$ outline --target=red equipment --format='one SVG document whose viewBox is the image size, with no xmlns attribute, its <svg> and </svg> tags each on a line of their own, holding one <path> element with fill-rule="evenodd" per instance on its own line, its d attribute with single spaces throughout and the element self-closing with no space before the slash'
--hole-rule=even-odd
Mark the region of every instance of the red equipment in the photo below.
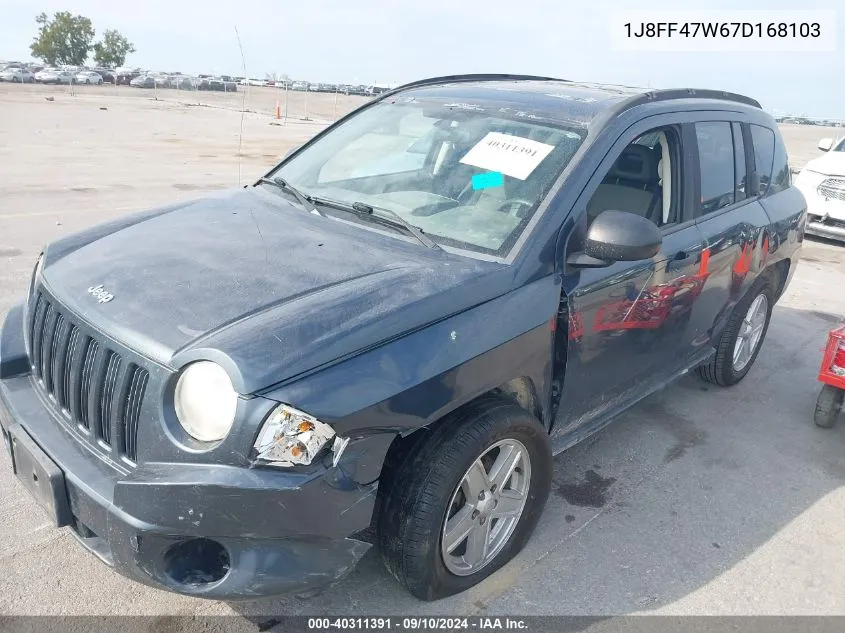
<svg viewBox="0 0 845 633">
<path fill-rule="evenodd" d="M 815 424 L 821 427 L 829 428 L 834 426 L 845 401 L 845 324 L 830 332 L 824 354 L 818 379 L 824 384 L 818 398 L 815 413 Z"/>
</svg>

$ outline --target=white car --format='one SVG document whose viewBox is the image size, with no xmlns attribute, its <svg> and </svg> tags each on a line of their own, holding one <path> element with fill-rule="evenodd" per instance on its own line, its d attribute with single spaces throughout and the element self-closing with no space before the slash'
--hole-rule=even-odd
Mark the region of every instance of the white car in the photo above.
<svg viewBox="0 0 845 633">
<path fill-rule="evenodd" d="M 68 71 L 54 68 L 50 68 L 37 72 L 34 77 L 37 82 L 44 84 L 69 84 L 73 82 L 74 74 Z"/>
<path fill-rule="evenodd" d="M 25 69 L 14 67 L 7 68 L 0 73 L 0 81 L 5 81 L 21 83 L 31 83 L 35 81 L 33 73 Z"/>
<path fill-rule="evenodd" d="M 83 84 L 92 84 L 103 85 L 103 79 L 101 75 L 93 71 L 81 71 L 75 75 L 75 79 L 76 83 Z"/>
<path fill-rule="evenodd" d="M 796 178 L 795 185 L 803 194 L 807 202 L 809 219 L 806 232 L 835 240 L 845 241 L 845 137 L 836 140 L 829 138 L 822 139 L 818 146 L 825 154 L 808 162 Z"/>
</svg>

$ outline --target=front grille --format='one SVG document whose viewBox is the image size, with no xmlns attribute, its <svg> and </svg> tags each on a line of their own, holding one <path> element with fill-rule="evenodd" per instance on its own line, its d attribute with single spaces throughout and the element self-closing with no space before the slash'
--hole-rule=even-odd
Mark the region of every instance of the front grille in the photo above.
<svg viewBox="0 0 845 633">
<path fill-rule="evenodd" d="M 827 199 L 832 199 L 845 202 L 845 178 L 827 178 L 818 186 L 817 191 L 819 195 Z"/>
<path fill-rule="evenodd" d="M 126 360 L 118 353 L 87 334 L 44 294 L 39 292 L 33 299 L 28 332 L 31 366 L 39 384 L 68 422 L 79 426 L 90 443 L 100 449 L 136 461 L 138 424 L 149 375 L 146 369 Z"/>
</svg>

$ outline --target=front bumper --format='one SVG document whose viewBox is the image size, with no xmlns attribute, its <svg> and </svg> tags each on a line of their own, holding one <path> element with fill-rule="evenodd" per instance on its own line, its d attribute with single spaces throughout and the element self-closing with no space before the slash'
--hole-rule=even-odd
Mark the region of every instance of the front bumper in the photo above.
<svg viewBox="0 0 845 633">
<path fill-rule="evenodd" d="M 807 202 L 808 220 L 805 232 L 809 234 L 836 240 L 845 241 L 845 202 L 834 199 L 828 199 L 821 196 L 815 186 L 798 185 Z"/>
<path fill-rule="evenodd" d="M 805 231 L 806 233 L 835 240 L 845 241 L 845 221 L 836 222 L 828 220 L 815 216 L 810 216 Z"/>
<path fill-rule="evenodd" d="M 0 424 L 4 439 L 8 440 L 10 431 L 18 437 L 30 439 L 35 454 L 62 472 L 67 497 L 65 517 L 56 514 L 58 524 L 67 526 L 84 546 L 123 575 L 149 585 L 189 595 L 219 599 L 253 598 L 330 584 L 344 576 L 370 548 L 370 544 L 350 537 L 370 526 L 378 482 L 361 485 L 346 474 L 343 467 L 320 467 L 308 473 L 206 464 L 146 463 L 128 472 L 116 470 L 105 458 L 77 440 L 58 419 L 29 373 L 21 373 L 20 354 L 10 347 L 8 333 L 0 332 Z"/>
</svg>

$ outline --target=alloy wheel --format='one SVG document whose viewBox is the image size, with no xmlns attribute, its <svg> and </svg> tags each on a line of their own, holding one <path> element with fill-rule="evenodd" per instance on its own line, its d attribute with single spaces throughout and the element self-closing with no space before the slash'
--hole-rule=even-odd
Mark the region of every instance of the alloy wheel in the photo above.
<svg viewBox="0 0 845 633">
<path fill-rule="evenodd" d="M 748 365 L 761 341 L 766 322 L 768 311 L 768 300 L 765 294 L 760 294 L 752 302 L 745 317 L 741 323 L 734 348 L 733 357 L 733 367 L 735 371 L 740 372 Z"/>
<path fill-rule="evenodd" d="M 441 554 L 446 568 L 455 575 L 466 576 L 477 572 L 491 562 L 505 546 L 518 524 L 527 500 L 531 478 L 531 465 L 528 451 L 522 443 L 513 439 L 506 439 L 493 444 L 474 462 L 464 475 L 453 494 L 449 503 L 441 537 Z"/>
</svg>

